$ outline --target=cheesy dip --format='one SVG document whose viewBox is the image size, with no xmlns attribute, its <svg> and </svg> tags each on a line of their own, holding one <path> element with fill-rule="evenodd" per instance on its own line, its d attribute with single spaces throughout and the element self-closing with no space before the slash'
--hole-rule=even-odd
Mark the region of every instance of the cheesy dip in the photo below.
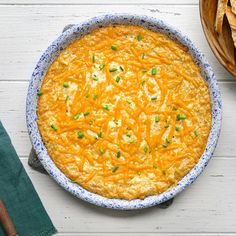
<svg viewBox="0 0 236 236">
<path fill-rule="evenodd" d="M 67 48 L 62 51 L 49 68 L 39 92 L 37 111 L 39 129 L 44 143 L 50 156 L 60 170 L 70 179 L 90 191 L 106 197 L 131 200 L 161 193 L 178 183 L 196 164 L 204 151 L 207 141 L 211 126 L 211 105 L 208 87 L 187 48 L 161 33 L 157 33 L 138 26 L 122 25 L 117 25 L 97 29 L 70 44 Z"/>
</svg>

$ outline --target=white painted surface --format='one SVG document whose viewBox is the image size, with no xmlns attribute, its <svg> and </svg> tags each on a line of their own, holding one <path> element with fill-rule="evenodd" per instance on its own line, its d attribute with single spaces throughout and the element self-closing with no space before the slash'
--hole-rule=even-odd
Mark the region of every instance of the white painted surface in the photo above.
<svg viewBox="0 0 236 236">
<path fill-rule="evenodd" d="M 81 1 L 71 0 L 19 0 L 0 0 L 0 118 L 8 131 L 14 145 L 33 183 L 61 236 L 75 235 L 88 236 L 114 235 L 131 236 L 157 235 L 196 236 L 236 235 L 236 144 L 236 81 L 217 61 L 213 55 L 206 41 L 201 28 L 198 10 L 198 0 L 147 0 L 100 0 Z M 178 196 L 171 207 L 165 210 L 161 210 L 156 207 L 142 211 L 122 212 L 99 208 L 76 199 L 62 189 L 51 179 L 47 176 L 30 169 L 27 164 L 27 156 L 31 147 L 25 124 L 25 101 L 29 78 L 34 65 L 42 52 L 54 38 L 59 35 L 64 25 L 79 22 L 94 16 L 112 12 L 123 12 L 150 15 L 164 20 L 180 29 L 191 38 L 206 55 L 215 72 L 220 84 L 224 106 L 222 131 L 218 145 L 213 158 L 206 170 L 192 186 Z"/>
</svg>

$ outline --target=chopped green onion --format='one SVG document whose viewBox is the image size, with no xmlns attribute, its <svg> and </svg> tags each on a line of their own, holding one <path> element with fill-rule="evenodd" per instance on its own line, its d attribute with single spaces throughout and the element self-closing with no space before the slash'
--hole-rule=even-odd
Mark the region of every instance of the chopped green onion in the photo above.
<svg viewBox="0 0 236 236">
<path fill-rule="evenodd" d="M 79 114 L 78 113 L 74 115 L 74 120 L 77 120 L 79 118 Z"/>
<path fill-rule="evenodd" d="M 155 123 L 158 123 L 160 121 L 160 117 L 158 116 L 159 115 L 155 116 Z"/>
<path fill-rule="evenodd" d="M 165 175 L 166 175 L 166 170 L 162 170 L 162 174 Z"/>
<path fill-rule="evenodd" d="M 143 150 L 144 150 L 145 154 L 146 152 L 147 154 L 148 148 L 146 145 Z"/>
<path fill-rule="evenodd" d="M 103 148 L 100 148 L 100 154 L 104 154 L 105 152 Z"/>
<path fill-rule="evenodd" d="M 113 121 L 117 126 L 118 124 L 118 120 L 114 119 Z"/>
<path fill-rule="evenodd" d="M 130 104 L 133 102 L 128 98 L 127 97 L 126 101 L 129 105 Z"/>
<path fill-rule="evenodd" d="M 144 60 L 145 55 L 143 52 L 141 55 L 142 60 L 143 58 Z"/>
<path fill-rule="evenodd" d="M 97 95 L 94 95 L 93 98 L 93 100 L 96 100 L 97 99 Z"/>
<path fill-rule="evenodd" d="M 65 101 L 66 103 L 69 99 L 69 96 L 67 94 Z"/>
<path fill-rule="evenodd" d="M 117 71 L 117 68 L 111 68 L 110 67 L 109 72 L 113 72 Z"/>
<path fill-rule="evenodd" d="M 91 112 L 87 111 L 84 113 L 84 116 L 88 116 L 90 113 Z"/>
<path fill-rule="evenodd" d="M 112 168 L 112 171 L 113 173 L 117 171 L 119 168 L 120 167 L 116 166 Z"/>
<path fill-rule="evenodd" d="M 139 172 L 138 170 L 137 175 L 139 175 L 140 177 L 141 173 L 140 170 Z"/>
<path fill-rule="evenodd" d="M 169 126 L 167 123 L 164 127 L 164 128 L 168 128 Z"/>
<path fill-rule="evenodd" d="M 90 94 L 88 92 L 85 97 L 88 98 L 89 98 Z"/>
<path fill-rule="evenodd" d="M 68 88 L 69 86 L 68 82 L 64 82 L 63 85 L 64 88 Z"/>
<path fill-rule="evenodd" d="M 142 40 L 142 36 L 140 35 L 138 35 L 137 38 L 138 41 L 141 41 Z"/>
<path fill-rule="evenodd" d="M 173 109 L 175 112 L 177 109 L 177 107 L 174 106 Z"/>
<path fill-rule="evenodd" d="M 120 158 L 121 154 L 121 153 L 122 152 L 118 151 L 116 156 L 118 157 L 116 158 Z"/>
<path fill-rule="evenodd" d="M 118 76 L 117 75 L 116 79 L 117 84 L 119 82 L 121 78 Z"/>
<path fill-rule="evenodd" d="M 124 68 L 121 66 L 119 67 L 121 71 L 124 71 Z"/>
<path fill-rule="evenodd" d="M 152 101 L 157 100 L 157 96 L 153 96 L 155 97 L 151 97 L 151 99 Z"/>
<path fill-rule="evenodd" d="M 93 77 L 94 82 L 95 81 L 98 81 L 98 78 L 97 77 Z"/>
<path fill-rule="evenodd" d="M 101 131 L 96 135 L 100 138 L 102 138 L 102 132 Z"/>
<path fill-rule="evenodd" d="M 131 135 L 130 134 L 126 134 L 127 137 L 131 137 Z"/>
<path fill-rule="evenodd" d="M 102 108 L 109 111 L 110 110 L 109 105 L 105 104 L 101 106 L 103 107 Z"/>
<path fill-rule="evenodd" d="M 177 122 L 178 121 L 186 119 L 186 115 L 182 114 L 178 114 L 176 118 Z"/>
<path fill-rule="evenodd" d="M 195 129 L 194 134 L 197 138 L 199 136 L 199 132 L 196 130 Z"/>
<path fill-rule="evenodd" d="M 145 82 L 144 79 L 141 83 L 143 87 L 145 83 Z"/>
<path fill-rule="evenodd" d="M 180 131 L 180 127 L 176 125 L 175 128 L 175 129 L 178 133 Z"/>
<path fill-rule="evenodd" d="M 157 166 L 155 165 L 152 166 L 154 167 L 152 168 L 157 169 Z"/>
<path fill-rule="evenodd" d="M 52 123 L 51 128 L 55 131 L 57 131 L 57 126 L 53 124 Z"/>
<path fill-rule="evenodd" d="M 167 142 L 165 143 L 168 143 L 169 145 L 170 141 L 167 137 L 165 141 Z"/>
<path fill-rule="evenodd" d="M 95 61 L 95 55 L 93 53 L 92 60 L 94 64 Z"/>
<path fill-rule="evenodd" d="M 169 146 L 166 144 L 161 145 L 165 148 L 167 148 Z"/>
<path fill-rule="evenodd" d="M 101 70 L 106 66 L 104 64 L 100 64 L 99 67 L 100 71 Z"/>
<path fill-rule="evenodd" d="M 42 91 L 38 91 L 37 95 L 39 96 L 39 97 L 43 95 L 43 92 Z"/>
<path fill-rule="evenodd" d="M 92 125 L 93 124 L 93 120 L 90 120 L 89 123 L 89 125 Z"/>
<path fill-rule="evenodd" d="M 151 75 L 156 75 L 157 71 L 156 67 L 152 68 L 151 73 L 153 74 Z"/>
<path fill-rule="evenodd" d="M 82 131 L 78 131 L 77 133 L 77 137 L 80 139 L 82 139 L 84 137 L 84 133 Z"/>
<path fill-rule="evenodd" d="M 112 45 L 111 48 L 112 50 L 116 51 L 118 49 L 117 45 Z"/>
<path fill-rule="evenodd" d="M 143 70 L 141 71 L 145 73 L 149 71 L 147 69 L 143 69 Z"/>
</svg>

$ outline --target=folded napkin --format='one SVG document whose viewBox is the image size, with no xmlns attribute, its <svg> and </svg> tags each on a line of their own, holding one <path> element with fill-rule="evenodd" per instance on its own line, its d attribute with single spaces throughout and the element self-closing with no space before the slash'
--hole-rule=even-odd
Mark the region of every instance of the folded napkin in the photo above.
<svg viewBox="0 0 236 236">
<path fill-rule="evenodd" d="M 12 219 L 15 226 L 17 232 L 19 236 L 49 236 L 57 232 L 52 223 L 39 198 L 33 186 L 12 145 L 10 139 L 0 121 L 0 198 L 4 203 Z M 6 235 L 0 225 L 0 236 Z"/>
</svg>

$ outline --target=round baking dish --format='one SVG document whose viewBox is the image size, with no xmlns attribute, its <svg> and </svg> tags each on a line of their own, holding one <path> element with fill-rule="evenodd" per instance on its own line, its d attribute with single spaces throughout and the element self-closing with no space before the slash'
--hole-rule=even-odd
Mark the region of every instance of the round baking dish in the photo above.
<svg viewBox="0 0 236 236">
<path fill-rule="evenodd" d="M 212 69 L 206 60 L 204 56 L 194 45 L 189 39 L 177 30 L 160 20 L 146 16 L 135 15 L 117 14 L 111 15 L 99 16 L 82 23 L 73 26 L 60 35 L 47 49 L 40 58 L 33 72 L 30 82 L 28 90 L 26 106 L 26 114 L 27 126 L 33 147 L 37 154 L 39 159 L 44 167 L 53 179 L 66 190 L 75 196 L 81 199 L 99 206 L 110 208 L 125 210 L 147 208 L 164 202 L 172 198 L 183 190 L 193 182 L 201 173 L 204 170 L 213 154 L 215 148 L 220 134 L 222 106 L 221 97 L 218 85 Z M 207 144 L 204 152 L 196 165 L 176 186 L 161 194 L 147 197 L 144 199 L 136 199 L 131 201 L 118 199 L 110 199 L 88 191 L 83 188 L 79 185 L 72 182 L 58 169 L 48 154 L 39 132 L 37 124 L 37 116 L 36 112 L 37 104 L 37 93 L 40 89 L 44 77 L 49 67 L 62 50 L 67 47 L 68 44 L 93 30 L 98 27 L 109 25 L 110 24 L 121 24 L 138 25 L 149 29 L 156 32 L 164 33 L 174 40 L 178 41 L 189 48 L 189 51 L 192 55 L 197 65 L 200 67 L 202 76 L 204 77 L 209 87 L 212 106 L 212 125 Z"/>
</svg>

